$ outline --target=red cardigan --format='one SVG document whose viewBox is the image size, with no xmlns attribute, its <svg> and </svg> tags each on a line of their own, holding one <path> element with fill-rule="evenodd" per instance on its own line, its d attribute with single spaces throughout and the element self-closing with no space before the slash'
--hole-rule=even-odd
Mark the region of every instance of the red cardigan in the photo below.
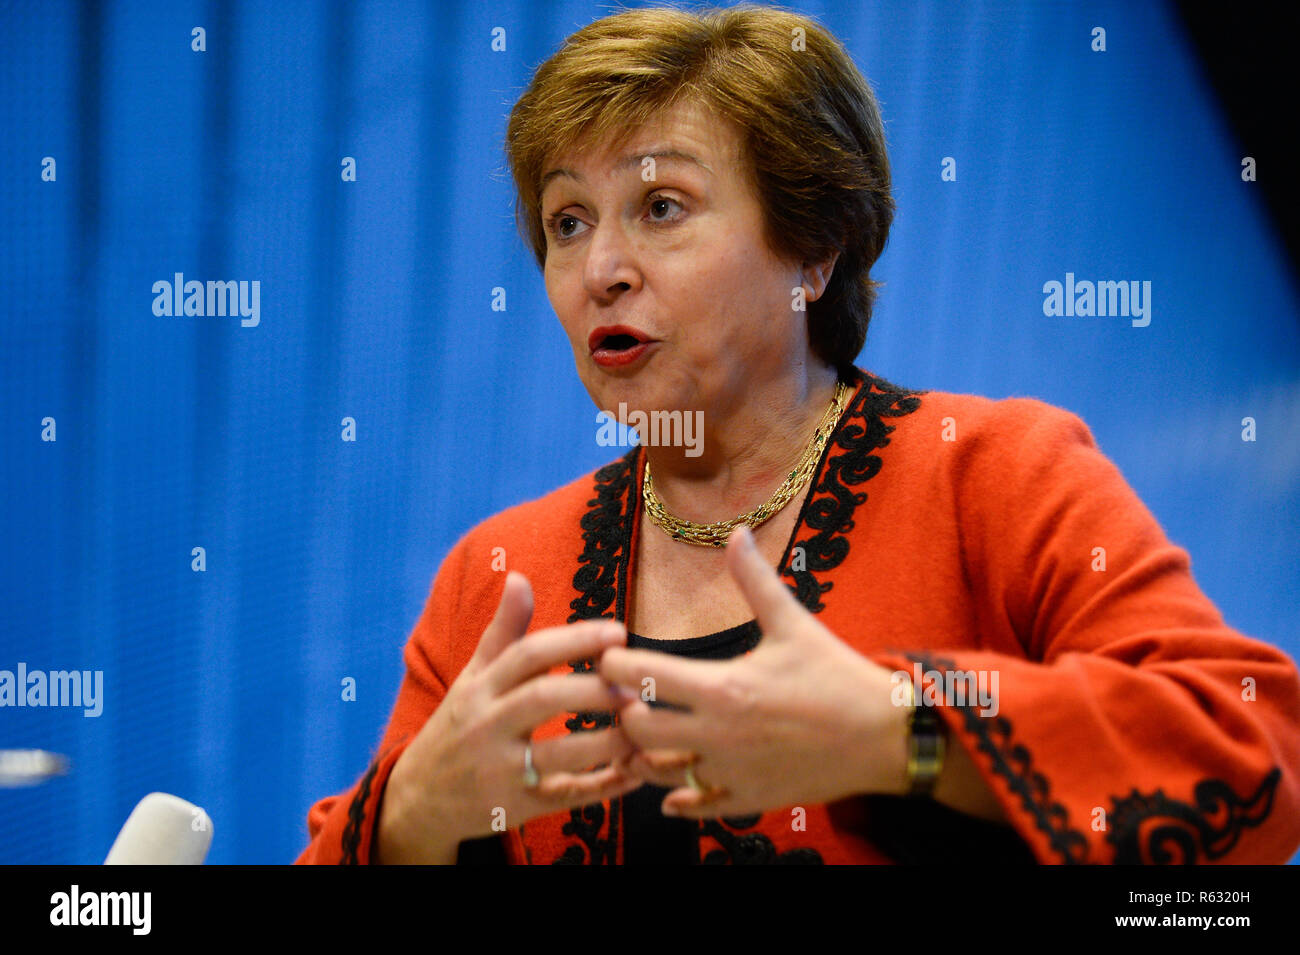
<svg viewBox="0 0 1300 955">
<path fill-rule="evenodd" d="M 952 744 L 965 747 L 1033 857 L 1043 863 L 1215 862 L 1284 864 L 1300 844 L 1300 673 L 1284 651 L 1231 629 L 1192 578 L 1188 552 L 1173 544 L 1077 416 L 1037 400 L 908 391 L 858 368 L 857 388 L 828 447 L 780 566 L 781 576 L 828 628 L 871 660 L 906 672 L 998 671 L 996 716 L 974 701 L 939 707 Z M 309 842 L 298 863 L 367 863 L 387 774 L 467 662 L 499 601 L 505 578 L 492 549 L 505 546 L 509 568 L 524 572 L 534 588 L 533 630 L 598 616 L 624 620 L 640 518 L 641 448 L 541 498 L 506 510 L 469 531 L 445 557 L 404 653 L 406 672 L 387 728 L 369 770 L 346 792 L 322 799 L 308 811 Z M 758 817 L 704 821 L 698 829 L 701 861 L 897 862 L 871 835 L 877 797 L 806 808 L 806 831 L 791 831 L 791 807 L 775 807 Z M 619 863 L 623 859 L 619 801 L 532 820 L 499 836 L 509 862 Z M 608 725 L 560 716 L 536 731 L 538 739 Z M 793 545 L 803 547 L 804 561 L 791 561 Z"/>
</svg>

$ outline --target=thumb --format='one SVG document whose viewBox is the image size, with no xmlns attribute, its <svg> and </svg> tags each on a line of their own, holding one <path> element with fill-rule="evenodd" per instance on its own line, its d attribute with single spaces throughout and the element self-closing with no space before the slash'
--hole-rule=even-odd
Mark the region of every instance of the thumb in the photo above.
<svg viewBox="0 0 1300 955">
<path fill-rule="evenodd" d="M 484 631 L 470 663 L 476 668 L 485 666 L 493 661 L 510 645 L 525 633 L 533 612 L 533 597 L 530 584 L 526 577 L 517 571 L 509 571 L 507 575 L 500 600 L 495 615 Z"/>
<path fill-rule="evenodd" d="M 743 524 L 734 529 L 728 540 L 726 555 L 728 568 L 754 612 L 765 639 L 786 631 L 797 615 L 807 612 L 757 549 L 752 532 L 748 526 Z"/>
</svg>

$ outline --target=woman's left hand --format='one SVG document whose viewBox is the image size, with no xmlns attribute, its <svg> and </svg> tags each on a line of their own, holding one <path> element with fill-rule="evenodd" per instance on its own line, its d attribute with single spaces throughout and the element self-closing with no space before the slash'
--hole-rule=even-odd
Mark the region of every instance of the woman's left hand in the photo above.
<svg viewBox="0 0 1300 955">
<path fill-rule="evenodd" d="M 758 552 L 748 526 L 734 530 L 726 548 L 727 566 L 754 612 L 763 637 L 753 652 L 729 661 L 689 660 L 658 652 L 612 647 L 603 654 L 598 671 L 630 699 L 620 710 L 621 728 L 639 751 L 628 762 L 632 773 L 671 790 L 663 802 L 663 813 L 695 818 L 746 815 L 780 807 L 828 802 L 859 793 L 900 794 L 906 790 L 907 707 L 893 704 L 891 671 L 867 659 L 832 634 L 797 599 Z M 688 711 L 649 706 L 644 700 L 652 687 L 653 699 L 683 707 Z M 703 790 L 688 786 L 687 766 Z"/>
</svg>

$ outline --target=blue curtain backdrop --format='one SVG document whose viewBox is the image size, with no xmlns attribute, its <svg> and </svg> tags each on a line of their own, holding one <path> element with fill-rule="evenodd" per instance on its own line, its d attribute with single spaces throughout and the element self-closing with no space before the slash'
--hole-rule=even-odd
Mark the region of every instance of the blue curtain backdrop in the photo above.
<svg viewBox="0 0 1300 955">
<path fill-rule="evenodd" d="M 39 788 L 0 791 L 0 863 L 99 863 L 135 802 L 158 789 L 206 806 L 216 825 L 210 862 L 288 863 L 305 847 L 308 805 L 351 784 L 368 764 L 402 677 L 401 652 L 441 559 L 460 534 L 488 515 L 558 486 L 622 453 L 596 444 L 596 420 L 532 258 L 517 236 L 502 143 L 507 114 L 535 68 L 574 30 L 614 9 L 606 3 L 206 3 L 49 3 L 4 5 L 0 38 L 0 608 L 0 669 L 103 669 L 103 715 L 63 709 L 0 709 L 0 747 L 38 747 L 70 755 L 74 771 Z M 1300 655 L 1296 525 L 1300 498 L 1300 297 L 1256 185 L 1241 178 L 1243 157 L 1173 11 L 1157 3 L 948 3 L 944 2 L 790 3 L 840 36 L 878 93 L 886 119 L 900 212 L 876 276 L 886 283 L 860 364 L 907 387 L 1038 398 L 1078 413 L 1173 539 L 1190 552 L 1197 581 L 1234 627 Z M 260 320 L 155 316 L 152 285 L 174 277 L 260 281 Z M 1150 280 L 1152 319 L 1045 317 L 1043 284 L 1077 278 Z M 342 157 L 355 157 L 357 181 L 342 181 Z M 191 50 L 192 28 L 206 29 L 206 52 Z M 1257 421 L 1258 441 L 1242 441 L 1244 417 Z M 343 418 L 356 419 L 356 442 L 341 440 Z M 956 159 L 956 181 L 941 179 L 943 157 Z M 1091 49 L 1095 26 L 1106 29 L 1106 52 Z M 356 702 L 341 700 L 346 677 L 356 679 Z M 205 548 L 206 571 L 192 570 L 194 547 Z M 506 50 L 491 49 L 495 27 L 505 29 Z M 492 309 L 495 288 L 506 289 L 506 311 Z"/>
</svg>

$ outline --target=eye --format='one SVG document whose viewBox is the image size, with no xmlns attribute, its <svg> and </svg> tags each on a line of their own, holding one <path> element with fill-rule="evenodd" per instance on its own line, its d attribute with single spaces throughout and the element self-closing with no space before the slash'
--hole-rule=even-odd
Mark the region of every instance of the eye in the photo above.
<svg viewBox="0 0 1300 955">
<path fill-rule="evenodd" d="M 670 197 L 661 195 L 652 195 L 648 199 L 652 212 L 663 204 L 667 204 L 674 205 L 681 209 L 681 204 L 676 200 Z M 652 217 L 651 222 L 663 223 L 673 221 L 674 217 L 660 219 Z"/>
<path fill-rule="evenodd" d="M 558 212 L 545 217 L 544 223 L 546 231 L 554 237 L 557 243 L 564 244 L 579 234 L 575 231 L 564 231 L 569 227 L 569 223 L 581 224 L 581 220 L 569 213 Z M 676 206 L 679 210 L 684 208 L 678 200 L 664 195 L 649 195 L 646 201 L 651 211 L 650 223 L 659 225 L 670 224 L 680 217 L 680 213 L 661 217 L 656 216 L 668 207 Z"/>
<path fill-rule="evenodd" d="M 559 241 L 565 241 L 573 237 L 573 233 L 566 233 L 562 231 L 568 222 L 579 223 L 580 221 L 575 217 L 563 212 L 550 215 L 546 219 L 546 229 Z"/>
</svg>

